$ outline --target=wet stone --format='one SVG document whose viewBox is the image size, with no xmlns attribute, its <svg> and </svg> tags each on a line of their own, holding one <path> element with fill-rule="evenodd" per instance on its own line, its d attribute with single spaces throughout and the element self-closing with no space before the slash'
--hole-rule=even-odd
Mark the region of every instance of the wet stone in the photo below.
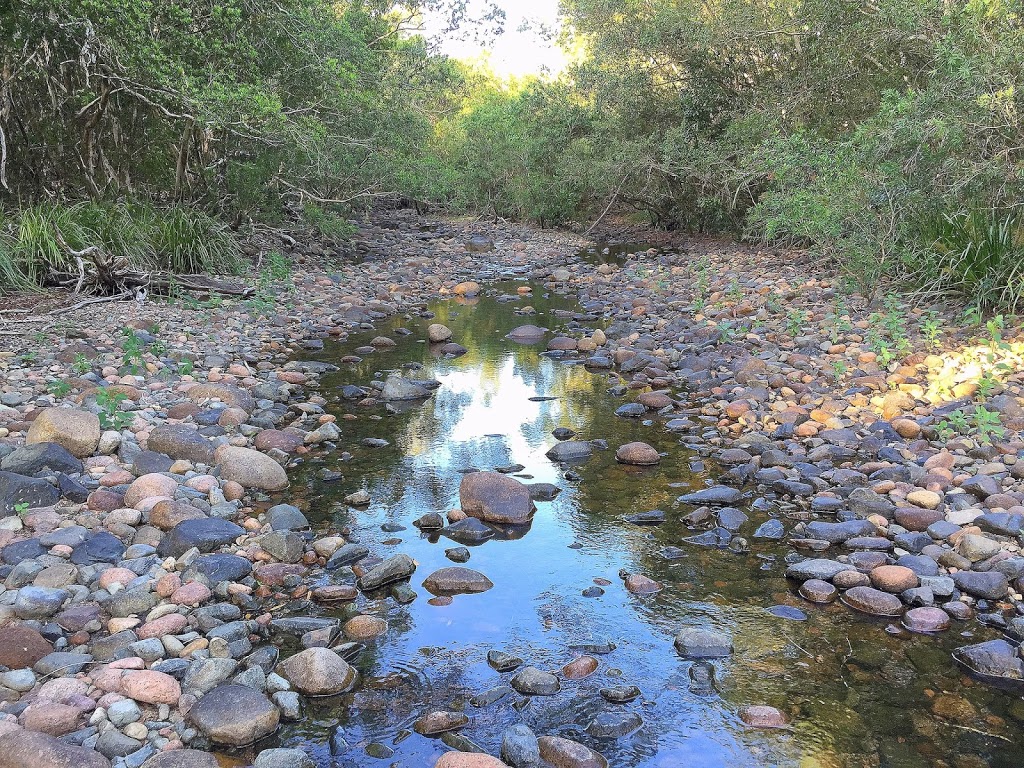
<svg viewBox="0 0 1024 768">
<path fill-rule="evenodd" d="M 528 666 L 522 669 L 511 679 L 510 683 L 517 692 L 524 695 L 555 695 L 560 689 L 560 684 L 556 676 L 532 666 Z"/>
<path fill-rule="evenodd" d="M 909 631 L 917 633 L 935 633 L 947 630 L 950 625 L 950 616 L 940 608 L 932 607 L 917 607 L 909 610 L 903 616 L 902 623 Z"/>
<path fill-rule="evenodd" d="M 800 584 L 799 591 L 800 596 L 811 602 L 823 604 L 833 602 L 838 596 L 838 590 L 831 583 L 817 579 L 810 579 Z"/>
<path fill-rule="evenodd" d="M 842 601 L 850 607 L 860 612 L 878 616 L 898 616 L 902 611 L 903 605 L 900 599 L 894 595 L 870 587 L 863 586 L 852 588 L 843 593 Z"/>
<path fill-rule="evenodd" d="M 600 689 L 599 693 L 605 700 L 612 703 L 621 704 L 627 703 L 636 699 L 641 695 L 641 690 L 636 686 L 629 685 L 627 686 L 613 686 Z"/>
<path fill-rule="evenodd" d="M 643 720 L 636 712 L 617 712 L 613 711 L 599 713 L 586 727 L 586 731 L 590 736 L 600 739 L 610 739 L 623 737 L 643 726 Z"/>
<path fill-rule="evenodd" d="M 499 672 L 508 672 L 514 670 L 523 663 L 523 659 L 511 654 L 502 651 L 494 650 L 490 650 L 487 655 L 488 664 L 494 669 Z"/>
<path fill-rule="evenodd" d="M 711 630 L 700 628 L 684 628 L 677 633 L 674 640 L 674 645 L 677 652 L 681 657 L 689 659 L 702 659 L 726 657 L 732 654 L 733 648 L 731 640 L 724 634 Z"/>
</svg>

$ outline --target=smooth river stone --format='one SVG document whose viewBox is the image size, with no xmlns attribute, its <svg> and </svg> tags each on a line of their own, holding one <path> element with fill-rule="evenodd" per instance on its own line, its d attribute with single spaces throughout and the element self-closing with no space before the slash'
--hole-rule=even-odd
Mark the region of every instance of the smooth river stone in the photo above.
<svg viewBox="0 0 1024 768">
<path fill-rule="evenodd" d="M 801 584 L 799 591 L 800 596 L 811 602 L 823 604 L 832 602 L 838 597 L 838 590 L 831 583 L 818 579 L 809 579 Z"/>
<path fill-rule="evenodd" d="M 428 576 L 423 583 L 423 587 L 433 594 L 440 596 L 448 596 L 460 594 L 471 594 L 484 592 L 494 587 L 493 583 L 483 574 L 471 569 L 457 566 L 452 566 L 439 569 Z"/>
<path fill-rule="evenodd" d="M 919 633 L 935 633 L 947 630 L 951 622 L 949 615 L 941 609 L 936 607 L 918 607 L 908 610 L 902 620 L 903 625 L 912 632 Z"/>
<path fill-rule="evenodd" d="M 902 611 L 903 605 L 900 599 L 894 595 L 869 587 L 864 586 L 852 588 L 843 593 L 842 600 L 849 607 L 860 612 L 878 616 L 898 616 Z"/>
<path fill-rule="evenodd" d="M 538 739 L 540 754 L 542 759 L 556 768 L 608 768 L 608 761 L 599 753 L 580 743 L 559 737 L 549 736 L 543 736 Z"/>
<path fill-rule="evenodd" d="M 759 728 L 784 728 L 787 724 L 787 720 L 784 714 L 777 708 L 765 705 L 750 705 L 741 708 L 738 714 L 740 718 L 748 727 Z"/>
</svg>

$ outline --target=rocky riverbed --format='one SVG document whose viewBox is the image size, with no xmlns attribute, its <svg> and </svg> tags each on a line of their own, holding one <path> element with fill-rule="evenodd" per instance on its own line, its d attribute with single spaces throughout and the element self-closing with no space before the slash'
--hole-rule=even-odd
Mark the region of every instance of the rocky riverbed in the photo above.
<svg viewBox="0 0 1024 768">
<path fill-rule="evenodd" d="M 398 212 L 363 225 L 355 259 L 314 243 L 289 249 L 290 270 L 257 268 L 255 298 L 91 305 L 4 339 L 0 401 L 0 766 L 205 767 L 226 760 L 259 768 L 383 764 L 440 766 L 909 765 L 1014 766 L 1023 748 L 1024 692 L 1021 526 L 1024 519 L 1024 454 L 1019 329 L 999 318 L 967 323 L 945 311 L 883 301 L 870 305 L 794 254 L 684 241 L 602 251 L 570 235 L 455 221 L 428 222 Z"/>
</svg>

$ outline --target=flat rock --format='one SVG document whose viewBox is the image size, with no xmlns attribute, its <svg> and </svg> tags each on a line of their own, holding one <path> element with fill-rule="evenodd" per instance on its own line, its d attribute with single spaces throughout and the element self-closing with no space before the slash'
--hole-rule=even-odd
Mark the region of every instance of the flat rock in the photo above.
<svg viewBox="0 0 1024 768">
<path fill-rule="evenodd" d="M 28 730 L 9 732 L 0 737 L 0 768 L 110 768 L 110 760 L 93 750 L 73 745 L 49 735 Z"/>
<path fill-rule="evenodd" d="M 728 486 L 718 485 L 682 495 L 678 497 L 678 502 L 694 505 L 731 505 L 738 502 L 743 498 L 740 490 Z"/>
<path fill-rule="evenodd" d="M 675 649 L 680 656 L 687 659 L 701 659 L 726 657 L 732 654 L 733 650 L 731 639 L 722 633 L 702 628 L 684 628 L 677 633 L 674 640 Z"/>
<path fill-rule="evenodd" d="M 859 586 L 850 589 L 843 593 L 842 600 L 846 605 L 860 612 L 878 616 L 898 616 L 902 613 L 903 605 L 899 597 L 871 587 Z"/>
<path fill-rule="evenodd" d="M 428 576 L 423 583 L 423 587 L 435 595 L 450 595 L 480 593 L 491 589 L 494 585 L 485 575 L 469 568 L 453 566 L 439 569 Z"/>
</svg>

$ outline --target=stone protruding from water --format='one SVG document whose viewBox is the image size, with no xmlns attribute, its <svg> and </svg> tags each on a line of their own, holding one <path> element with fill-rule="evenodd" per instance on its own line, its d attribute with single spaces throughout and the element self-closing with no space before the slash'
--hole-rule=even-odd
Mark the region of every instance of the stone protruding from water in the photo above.
<svg viewBox="0 0 1024 768">
<path fill-rule="evenodd" d="M 472 472 L 463 477 L 460 486 L 460 501 L 462 512 L 486 522 L 510 524 L 524 524 L 530 521 L 536 509 L 531 498 L 528 486 L 515 479 L 497 472 Z"/>
<path fill-rule="evenodd" d="M 731 639 L 723 634 L 709 629 L 692 627 L 680 630 L 674 640 L 675 649 L 680 656 L 687 659 L 723 658 L 732 654 L 733 648 Z"/>
</svg>

